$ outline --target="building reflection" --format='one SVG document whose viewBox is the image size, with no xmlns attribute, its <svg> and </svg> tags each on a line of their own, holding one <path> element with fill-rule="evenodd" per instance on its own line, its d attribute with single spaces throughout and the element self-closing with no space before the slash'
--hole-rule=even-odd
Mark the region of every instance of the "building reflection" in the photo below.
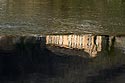
<svg viewBox="0 0 125 83">
<path fill-rule="evenodd" d="M 124 53 L 125 46 L 124 48 L 125 41 L 124 43 L 125 37 L 121 36 L 107 36 L 109 35 L 101 36 L 94 35 L 88 34 L 84 34 L 86 35 L 48 35 L 44 36 L 42 35 L 24 36 L 0 36 L 0 52 L 5 51 L 3 52 L 11 51 L 19 49 L 23 50 L 28 49 L 29 49 L 29 53 L 31 49 L 28 48 L 35 48 L 33 47 L 41 49 L 45 48 L 51 50 L 49 51 L 57 52 L 61 52 L 68 55 L 70 55 L 72 54 L 69 54 L 69 51 L 65 51 L 68 50 L 70 50 L 70 52 L 71 53 L 74 55 L 79 55 L 80 52 L 80 56 L 82 56 L 86 55 L 90 57 L 95 57 L 106 52 L 106 53 L 110 53 L 114 52 L 113 49 L 121 50 L 123 54 Z M 51 47 L 51 49 L 47 48 L 50 47 Z M 57 46 L 57 49 L 53 49 L 56 48 Z M 62 49 L 64 50 L 61 50 Z"/>
<path fill-rule="evenodd" d="M 88 53 L 90 53 L 88 54 L 92 57 L 95 57 L 99 51 L 100 52 L 102 49 L 102 36 L 94 36 L 90 34 L 88 35 L 50 35 L 46 36 L 46 44 L 49 44 L 61 47 L 72 49 L 79 49 L 83 50 Z"/>
</svg>

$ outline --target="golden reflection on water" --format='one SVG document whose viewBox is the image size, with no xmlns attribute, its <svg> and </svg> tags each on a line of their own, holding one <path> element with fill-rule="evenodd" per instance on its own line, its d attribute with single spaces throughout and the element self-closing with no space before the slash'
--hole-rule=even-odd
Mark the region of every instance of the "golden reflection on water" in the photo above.
<svg viewBox="0 0 125 83">
<path fill-rule="evenodd" d="M 15 49 L 16 48 L 16 44 L 17 44 L 21 43 L 19 44 L 25 45 L 29 43 L 31 43 L 31 45 L 35 43 L 39 43 L 41 44 L 41 48 L 47 48 L 47 46 L 51 46 L 51 48 L 58 47 L 59 47 L 58 49 L 64 48 L 65 49 L 72 50 L 72 51 L 77 49 L 77 54 L 82 51 L 82 52 L 88 53 L 90 57 L 94 57 L 98 56 L 98 54 L 105 51 L 110 52 L 115 48 L 116 49 L 120 49 L 124 51 L 124 37 L 107 36 L 99 36 L 90 34 L 86 34 L 78 35 L 72 34 L 70 35 L 44 35 L 46 36 L 40 35 L 24 36 L 0 36 L 0 50 L 4 50 L 6 51 L 10 50 L 11 51 Z M 79 56 L 82 56 L 82 53 L 81 55 Z M 69 54 L 68 52 L 67 54 Z M 84 53 L 83 54 L 84 55 Z"/>
<path fill-rule="evenodd" d="M 62 47 L 67 48 L 73 49 L 73 48 L 77 49 L 81 49 L 90 54 L 91 57 L 95 57 L 97 54 L 97 53 L 101 51 L 102 37 L 100 36 L 86 35 L 49 35 L 47 36 L 46 37 L 46 44 L 49 44 Z"/>
</svg>

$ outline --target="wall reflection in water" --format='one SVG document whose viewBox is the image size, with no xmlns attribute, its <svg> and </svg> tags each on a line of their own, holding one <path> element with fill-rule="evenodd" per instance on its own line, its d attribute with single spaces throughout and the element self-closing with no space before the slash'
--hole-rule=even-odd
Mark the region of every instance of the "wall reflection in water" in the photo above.
<svg viewBox="0 0 125 83">
<path fill-rule="evenodd" d="M 33 35 L 35 36 L 26 36 L 28 37 L 24 36 L 23 37 L 19 36 L 0 36 L 0 50 L 9 50 L 7 51 L 11 50 L 15 49 L 15 48 L 18 43 L 23 43 L 21 42 L 25 43 L 27 42 L 36 43 L 40 43 L 40 46 L 43 48 L 47 48 L 49 46 L 52 48 L 59 47 L 58 49 L 62 49 L 63 46 L 63 48 L 69 50 L 67 49 L 77 50 L 77 51 L 76 55 L 79 51 L 82 51 L 89 54 L 89 57 L 96 57 L 98 54 L 99 53 L 107 50 L 108 51 L 112 50 L 114 46 L 115 47 L 122 48 L 123 51 L 124 47 L 124 37 L 106 36 L 99 36 L 90 34 L 86 34 L 84 35 L 55 35 L 37 36 Z M 84 52 L 83 55 L 80 56 L 84 56 Z M 47 47 L 46 46 L 47 44 Z"/>
<path fill-rule="evenodd" d="M 97 54 L 97 53 L 101 51 L 102 47 L 101 48 L 102 44 L 102 36 L 94 36 L 90 34 L 88 35 L 50 35 L 46 37 L 46 42 L 47 40 L 46 44 L 50 44 L 66 48 L 70 48 L 71 49 L 72 48 L 81 49 L 90 54 L 91 57 L 95 57 Z"/>
<path fill-rule="evenodd" d="M 4 83 L 10 83 L 10 81 L 14 81 L 14 83 L 32 83 L 30 82 L 39 83 L 74 83 L 96 83 L 103 82 L 108 80 L 114 81 L 113 77 L 114 78 L 120 76 L 118 75 L 123 75 L 125 68 L 125 56 L 124 58 L 125 52 L 125 41 L 124 43 L 125 37 L 123 36 L 107 36 L 109 35 L 100 36 L 88 34 L 84 35 L 52 35 L 42 36 L 44 35 L 38 36 L 0 36 L 0 82 L 4 81 Z M 89 58 L 91 57 L 96 57 L 94 58 Z"/>
</svg>

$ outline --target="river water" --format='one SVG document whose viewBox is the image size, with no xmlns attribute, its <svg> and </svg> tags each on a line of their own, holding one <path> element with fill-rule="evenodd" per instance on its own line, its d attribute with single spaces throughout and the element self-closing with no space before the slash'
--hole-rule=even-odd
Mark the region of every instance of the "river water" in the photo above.
<svg viewBox="0 0 125 83">
<path fill-rule="evenodd" d="M 123 36 L 108 36 L 110 35 L 101 36 L 89 34 L 84 34 L 82 35 L 53 35 L 25 36 L 1 36 L 0 39 L 0 82 L 3 83 L 124 83 L 125 71 L 125 37 Z"/>
<path fill-rule="evenodd" d="M 72 0 L 74 1 L 69 0 L 63 1 L 65 0 L 34 0 L 36 1 L 32 0 L 26 1 L 22 0 L 18 1 L 19 0 L 0 0 L 0 34 L 47 34 L 57 34 L 64 33 L 62 34 L 73 33 L 84 33 L 103 34 L 109 34 L 114 35 L 118 34 L 123 35 L 125 31 L 124 27 L 125 25 L 125 2 L 122 0 L 81 0 Z"/>
<path fill-rule="evenodd" d="M 125 12 L 125 0 L 30 0 L 26 1 L 22 0 L 0 0 L 0 83 L 124 83 L 125 73 Z"/>
</svg>

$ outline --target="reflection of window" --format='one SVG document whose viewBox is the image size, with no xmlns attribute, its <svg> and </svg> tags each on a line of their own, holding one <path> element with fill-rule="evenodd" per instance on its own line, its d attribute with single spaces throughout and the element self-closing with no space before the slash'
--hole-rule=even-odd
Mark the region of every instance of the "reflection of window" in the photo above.
<svg viewBox="0 0 125 83">
<path fill-rule="evenodd" d="M 68 46 L 71 47 L 71 35 L 69 35 L 68 38 Z"/>
<path fill-rule="evenodd" d="M 62 43 L 63 41 L 62 40 L 62 36 L 60 36 L 60 45 L 64 44 Z"/>
<path fill-rule="evenodd" d="M 92 44 L 92 37 L 90 36 L 88 36 L 88 41 L 87 46 L 91 46 Z"/>
<path fill-rule="evenodd" d="M 75 43 L 74 47 L 77 47 L 77 36 L 75 34 L 74 43 Z"/>
<path fill-rule="evenodd" d="M 76 35 L 73 35 L 72 38 L 72 47 L 76 46 L 75 45 L 74 36 Z"/>
<path fill-rule="evenodd" d="M 80 47 L 81 49 L 83 45 L 82 40 L 83 42 L 83 37 L 81 35 L 80 37 Z"/>
<path fill-rule="evenodd" d="M 52 37 L 50 35 L 49 39 L 49 43 L 52 43 Z"/>
<path fill-rule="evenodd" d="M 59 44 L 59 36 L 57 36 L 57 44 Z"/>
<path fill-rule="evenodd" d="M 69 47 L 73 47 L 73 35 L 70 35 L 68 42 L 69 40 Z"/>
<path fill-rule="evenodd" d="M 58 44 L 58 36 L 56 36 L 56 44 Z"/>
</svg>

